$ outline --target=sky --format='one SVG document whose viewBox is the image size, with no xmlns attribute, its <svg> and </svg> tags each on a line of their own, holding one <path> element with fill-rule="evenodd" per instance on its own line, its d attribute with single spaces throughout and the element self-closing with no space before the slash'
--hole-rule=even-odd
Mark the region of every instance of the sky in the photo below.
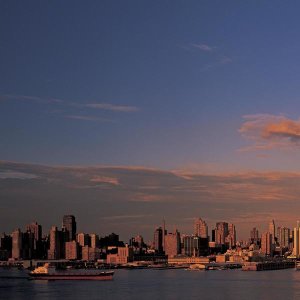
<svg viewBox="0 0 300 300">
<path fill-rule="evenodd" d="M 266 229 L 269 220 L 274 218 L 278 225 L 293 226 L 297 220 L 300 159 L 299 147 L 300 135 L 300 64 L 299 15 L 300 3 L 296 1 L 123 1 L 30 1 L 0 0 L 0 187 L 0 202 L 3 207 L 0 211 L 0 231 L 9 231 L 36 219 L 48 228 L 54 223 L 60 224 L 64 213 L 76 213 L 80 218 L 81 230 L 98 232 L 104 234 L 114 231 L 127 238 L 132 234 L 141 233 L 150 239 L 154 229 L 164 217 L 172 229 L 176 226 L 183 232 L 192 231 L 193 218 L 202 217 L 212 226 L 217 220 L 235 222 L 240 237 L 247 237 L 252 225 Z"/>
</svg>

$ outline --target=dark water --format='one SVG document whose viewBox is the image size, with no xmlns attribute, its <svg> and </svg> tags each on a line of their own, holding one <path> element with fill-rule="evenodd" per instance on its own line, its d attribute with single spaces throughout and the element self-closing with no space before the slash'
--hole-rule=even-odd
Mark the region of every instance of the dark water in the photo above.
<svg viewBox="0 0 300 300">
<path fill-rule="evenodd" d="M 161 270 L 116 270 L 114 280 L 109 281 L 30 281 L 22 277 L 26 276 L 26 272 L 15 270 L 0 270 L 0 299 L 89 299 L 87 300 L 96 299 L 253 299 L 257 300 L 264 299 L 300 299 L 300 271 L 296 271 L 291 269 L 276 271 L 252 272 L 244 272 L 240 270 L 212 271 Z"/>
</svg>

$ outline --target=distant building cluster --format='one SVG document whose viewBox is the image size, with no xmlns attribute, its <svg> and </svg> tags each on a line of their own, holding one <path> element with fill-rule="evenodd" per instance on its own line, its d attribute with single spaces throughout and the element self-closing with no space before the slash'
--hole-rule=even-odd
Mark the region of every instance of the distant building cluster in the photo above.
<svg viewBox="0 0 300 300">
<path fill-rule="evenodd" d="M 78 233 L 75 216 L 71 215 L 64 215 L 62 221 L 62 227 L 52 226 L 49 233 L 45 235 L 42 234 L 42 226 L 36 222 L 27 225 L 24 231 L 17 229 L 8 235 L 3 233 L 0 238 L 0 260 L 59 260 L 64 259 L 69 260 L 100 261 L 104 263 L 121 265 L 136 261 L 143 261 L 181 263 L 187 263 L 201 261 L 201 258 L 214 257 L 220 262 L 225 261 L 239 262 L 246 261 L 259 261 L 266 258 L 276 256 L 286 256 L 300 258 L 300 228 L 299 221 L 293 231 L 285 227 L 276 227 L 274 220 L 270 221 L 267 231 L 260 234 L 257 228 L 252 228 L 248 241 L 236 241 L 236 225 L 225 222 L 217 222 L 209 237 L 208 224 L 201 218 L 194 219 L 193 234 L 182 234 L 176 229 L 170 233 L 166 228 L 165 222 L 154 230 L 152 243 L 147 245 L 141 235 L 131 238 L 128 244 L 119 240 L 119 236 L 113 233 L 103 238 L 96 234 Z"/>
</svg>

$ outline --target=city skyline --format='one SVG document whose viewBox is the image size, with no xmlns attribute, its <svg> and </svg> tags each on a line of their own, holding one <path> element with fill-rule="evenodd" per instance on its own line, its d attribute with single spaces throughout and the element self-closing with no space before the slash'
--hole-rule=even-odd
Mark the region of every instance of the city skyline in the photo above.
<svg viewBox="0 0 300 300">
<path fill-rule="evenodd" d="M 124 237 L 137 230 L 150 237 L 154 226 L 165 218 L 172 227 L 181 225 L 185 232 L 193 218 L 203 217 L 210 227 L 217 222 L 227 220 L 236 225 L 238 237 L 247 237 L 249 229 L 272 219 L 289 228 L 300 218 L 300 150 L 299 52 L 300 48 L 298 18 L 300 3 L 286 4 L 281 1 L 244 3 L 235 1 L 191 1 L 187 4 L 180 1 L 92 1 L 87 4 L 77 1 L 32 1 L 28 3 L 11 0 L 0 3 L 0 145 L 0 229 L 10 231 L 16 220 L 24 225 L 31 221 L 32 216 L 39 216 L 49 229 L 59 212 L 74 214 L 81 220 L 83 231 L 118 232 Z"/>
</svg>

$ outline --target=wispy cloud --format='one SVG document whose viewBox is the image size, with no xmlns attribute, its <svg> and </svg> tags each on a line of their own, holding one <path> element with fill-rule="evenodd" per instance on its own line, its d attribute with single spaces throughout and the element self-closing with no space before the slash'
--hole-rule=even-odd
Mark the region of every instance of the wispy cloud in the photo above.
<svg viewBox="0 0 300 300">
<path fill-rule="evenodd" d="M 106 183 L 114 185 L 119 185 L 119 182 L 118 178 L 114 177 L 100 176 L 95 176 L 89 180 L 92 182 L 99 183 Z"/>
<path fill-rule="evenodd" d="M 244 116 L 245 121 L 240 128 L 239 131 L 242 136 L 253 143 L 252 144 L 239 150 L 241 151 L 268 150 L 276 148 L 285 149 L 293 149 L 300 146 L 300 120 L 294 120 L 290 119 L 283 115 L 259 114 L 252 115 L 248 115 Z"/>
<path fill-rule="evenodd" d="M 89 103 L 91 104 L 86 104 L 85 107 L 98 109 L 114 111 L 119 112 L 135 112 L 139 110 L 137 107 L 133 106 L 117 105 L 106 103 Z"/>
<path fill-rule="evenodd" d="M 47 106 L 51 106 L 51 109 L 50 113 L 54 113 L 59 114 L 63 117 L 67 119 L 95 122 L 113 122 L 113 120 L 93 115 L 90 115 L 91 112 L 96 113 L 96 111 L 108 111 L 124 113 L 128 113 L 135 112 L 139 111 L 139 108 L 135 106 L 123 105 L 119 105 L 108 103 L 82 103 L 71 101 L 50 97 L 29 96 L 25 95 L 20 95 L 7 94 L 3 95 L 0 95 L 0 105 L 2 101 L 12 101 L 29 102 Z M 82 111 L 86 111 L 85 115 L 81 114 Z"/>
<path fill-rule="evenodd" d="M 43 104 L 60 104 L 64 103 L 64 101 L 60 99 L 49 97 L 42 97 L 34 96 L 22 95 L 4 94 L 5 95 L 0 95 L 0 100 L 5 101 L 9 100 L 24 101 L 30 101 Z"/>
<path fill-rule="evenodd" d="M 108 119 L 96 117 L 92 116 L 82 115 L 65 115 L 65 118 L 79 120 L 95 122 L 111 122 L 113 121 Z"/>
<path fill-rule="evenodd" d="M 45 210 L 45 206 L 49 208 L 44 220 L 50 227 L 53 218 L 57 215 L 57 206 L 61 212 L 70 210 L 71 205 L 74 212 L 82 222 L 93 222 L 91 214 L 95 216 L 94 223 L 94 228 L 98 228 L 100 218 L 108 222 L 101 222 L 101 231 L 111 231 L 113 223 L 118 233 L 127 229 L 122 224 L 129 221 L 135 224 L 138 229 L 143 225 L 147 216 L 152 216 L 147 219 L 147 224 L 159 223 L 163 216 L 168 220 L 173 218 L 174 222 L 180 222 L 184 219 L 199 216 L 212 221 L 221 220 L 241 223 L 238 229 L 245 232 L 248 237 L 249 227 L 249 222 L 267 222 L 268 218 L 284 216 L 283 221 L 292 224 L 297 219 L 293 214 L 300 209 L 299 197 L 300 191 L 300 173 L 282 172 L 270 172 L 266 173 L 254 172 L 234 172 L 226 174 L 183 173 L 138 167 L 111 167 L 105 166 L 83 167 L 48 166 L 11 162 L 0 162 L 0 198 L 5 205 L 5 214 L 1 215 L 0 226 L 16 226 L 15 220 L 9 218 L 17 206 L 22 213 L 29 220 L 32 216 L 32 211 L 27 208 L 32 207 L 37 215 L 42 214 Z M 150 226 L 148 234 L 152 236 L 154 226 Z M 256 218 L 257 214 L 268 214 L 261 218 Z M 192 223 L 187 228 L 192 229 Z M 36 203 L 43 203 L 42 207 Z M 248 222 L 242 222 L 247 218 Z M 251 214 L 247 217 L 250 210 Z"/>
<path fill-rule="evenodd" d="M 34 179 L 38 178 L 38 176 L 34 174 L 29 173 L 25 173 L 16 171 L 8 170 L 4 170 L 6 171 L 0 171 L 0 179 L 19 179 L 23 180 L 30 179 Z"/>
<path fill-rule="evenodd" d="M 197 44 L 193 43 L 192 45 L 191 43 L 191 46 L 198 49 L 206 52 L 210 52 L 216 49 L 216 47 L 213 47 L 206 44 Z"/>
</svg>

